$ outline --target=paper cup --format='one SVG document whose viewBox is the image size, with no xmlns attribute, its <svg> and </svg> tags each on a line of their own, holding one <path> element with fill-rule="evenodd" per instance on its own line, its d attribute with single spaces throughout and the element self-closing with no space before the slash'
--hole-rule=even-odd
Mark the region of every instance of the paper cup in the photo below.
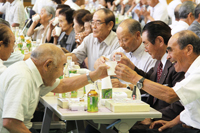
<svg viewBox="0 0 200 133">
<path fill-rule="evenodd" d="M 106 64 L 107 65 L 111 68 L 107 69 L 107 73 L 109 76 L 111 75 L 115 75 L 117 74 L 113 71 L 115 71 L 115 66 L 116 68 L 117 62 L 115 61 L 107 61 Z"/>
<path fill-rule="evenodd" d="M 60 36 L 62 29 L 60 27 L 56 26 L 55 29 L 56 34 L 55 32 L 55 34 L 56 36 Z"/>
<path fill-rule="evenodd" d="M 40 15 L 38 14 L 32 17 L 33 22 L 34 21 L 36 21 L 40 19 Z"/>
<path fill-rule="evenodd" d="M 128 2 L 128 0 L 123 0 L 123 3 L 125 6 Z"/>
<path fill-rule="evenodd" d="M 140 1 L 141 0 L 135 0 L 135 2 L 137 5 Z"/>
<path fill-rule="evenodd" d="M 103 78 L 101 82 L 101 89 L 111 89 L 112 88 L 112 84 L 111 81 L 110 76 Z"/>
<path fill-rule="evenodd" d="M 120 0 L 116 0 L 115 3 L 115 5 L 118 5 L 120 2 Z"/>
<path fill-rule="evenodd" d="M 58 17 L 56 17 L 52 23 L 53 26 L 56 26 L 59 22 Z"/>
</svg>

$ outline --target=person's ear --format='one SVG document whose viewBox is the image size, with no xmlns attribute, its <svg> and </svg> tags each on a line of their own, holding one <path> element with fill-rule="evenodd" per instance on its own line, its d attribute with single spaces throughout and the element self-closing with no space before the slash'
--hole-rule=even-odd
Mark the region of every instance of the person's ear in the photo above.
<svg viewBox="0 0 200 133">
<path fill-rule="evenodd" d="M 193 46 L 190 44 L 189 44 L 185 47 L 187 54 L 187 55 L 191 55 L 193 52 Z"/>
<path fill-rule="evenodd" d="M 161 48 L 164 44 L 165 45 L 163 37 L 159 36 L 158 35 L 155 41 L 155 42 L 159 43 L 159 44 Z"/>
<path fill-rule="evenodd" d="M 3 41 L 0 41 L 0 51 L 2 49 L 3 45 Z"/>
<path fill-rule="evenodd" d="M 108 26 L 108 30 L 111 31 L 114 25 L 114 23 L 115 22 L 111 21 L 106 25 Z"/>
<path fill-rule="evenodd" d="M 54 66 L 53 61 L 52 59 L 48 59 L 44 62 L 43 67 L 45 71 L 47 71 L 51 70 L 53 67 Z"/>
</svg>

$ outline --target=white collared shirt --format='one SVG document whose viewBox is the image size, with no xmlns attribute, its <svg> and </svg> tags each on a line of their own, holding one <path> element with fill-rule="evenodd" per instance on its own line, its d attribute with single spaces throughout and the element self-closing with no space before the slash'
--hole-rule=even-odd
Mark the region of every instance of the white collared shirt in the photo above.
<svg viewBox="0 0 200 133">
<path fill-rule="evenodd" d="M 3 62 L 0 58 L 0 75 L 5 71 L 7 67 L 4 65 L 3 66 Z"/>
<path fill-rule="evenodd" d="M 200 57 L 199 55 L 191 65 L 185 74 L 185 80 L 184 78 L 181 82 L 177 82 L 175 86 L 173 88 L 176 93 L 180 99 L 181 102 L 184 106 L 185 110 L 181 112 L 180 116 L 180 120 L 187 125 L 195 128 L 200 129 L 200 83 L 199 85 L 200 77 Z"/>
<path fill-rule="evenodd" d="M 29 60 L 18 62 L 12 65 L 4 71 L 4 72 L 0 77 L 0 128 L 0 132 L 3 133 L 10 133 L 7 129 L 3 127 L 3 118 L 11 118 L 16 119 L 23 122 L 28 129 L 32 128 L 32 124 L 30 121 L 32 118 L 38 103 L 40 96 L 43 96 L 57 87 L 60 82 L 58 78 L 52 87 L 45 87 L 41 76 L 37 68 L 31 59 L 27 59 Z"/>
<path fill-rule="evenodd" d="M 164 70 L 165 65 L 167 61 L 167 53 L 165 53 L 161 59 L 161 61 L 163 65 L 162 70 Z"/>
<path fill-rule="evenodd" d="M 75 49 L 74 49 L 72 53 L 74 53 L 79 60 L 79 63 L 82 63 L 87 56 L 88 58 L 88 60 L 89 70 L 93 71 L 94 69 L 94 65 L 95 61 L 103 55 L 106 56 L 112 53 L 115 49 L 119 48 L 119 44 L 118 39 L 115 32 L 111 31 L 110 33 L 105 40 L 100 43 L 96 37 L 93 37 L 93 33 L 89 34 L 88 36 L 84 38 L 83 42 Z"/>
<path fill-rule="evenodd" d="M 189 26 L 187 23 L 181 20 L 179 20 L 177 24 L 173 29 L 172 27 L 171 34 L 173 35 L 178 32 L 183 30 L 187 30 Z"/>
<path fill-rule="evenodd" d="M 154 20 L 160 20 L 166 23 L 167 25 L 169 23 L 168 12 L 167 11 L 167 7 L 162 4 L 160 2 L 155 6 L 153 7 L 149 6 L 147 10 L 150 11 L 150 16 L 154 18 Z M 149 19 L 148 22 L 150 22 Z"/>
<path fill-rule="evenodd" d="M 113 60 L 112 57 L 115 54 L 113 53 L 120 52 L 121 52 L 125 54 L 136 67 L 144 71 L 144 72 L 148 72 L 152 67 L 154 67 L 157 60 L 153 59 L 146 51 L 145 53 L 145 48 L 143 43 L 133 52 L 128 52 L 128 53 L 121 47 L 120 47 L 112 52 L 110 55 L 106 56 L 109 60 Z"/>
<path fill-rule="evenodd" d="M 77 10 L 81 9 L 81 7 L 77 5 L 77 4 L 73 2 L 70 2 L 65 5 L 67 5 L 71 6 L 69 7 L 76 11 Z"/>
<path fill-rule="evenodd" d="M 171 17 L 172 21 L 172 25 L 175 21 L 175 18 L 174 11 L 177 5 L 182 4 L 181 0 L 175 0 L 171 1 L 167 7 L 168 13 L 168 15 Z"/>
<path fill-rule="evenodd" d="M 25 55 L 22 54 L 21 51 L 19 51 L 11 53 L 10 57 L 5 61 L 3 61 L 3 64 L 7 67 L 8 67 L 13 64 L 19 61 L 23 61 Z"/>
<path fill-rule="evenodd" d="M 20 25 L 19 27 L 22 28 L 24 26 L 25 20 L 25 13 L 23 3 L 19 0 L 15 0 L 11 3 L 7 2 L 0 8 L 0 12 L 6 13 L 5 14 L 5 20 L 9 22 L 11 26 L 14 23 L 16 23 Z"/>
</svg>

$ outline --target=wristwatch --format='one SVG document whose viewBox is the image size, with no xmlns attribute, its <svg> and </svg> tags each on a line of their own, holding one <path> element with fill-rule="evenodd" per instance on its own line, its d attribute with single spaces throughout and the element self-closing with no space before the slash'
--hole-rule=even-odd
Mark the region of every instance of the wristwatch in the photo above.
<svg viewBox="0 0 200 133">
<path fill-rule="evenodd" d="M 90 83 L 94 83 L 91 79 L 89 73 L 86 74 L 88 82 Z"/>
<path fill-rule="evenodd" d="M 136 86 L 139 88 L 137 89 L 142 89 L 143 85 L 143 83 L 145 79 L 143 76 L 137 83 Z"/>
</svg>

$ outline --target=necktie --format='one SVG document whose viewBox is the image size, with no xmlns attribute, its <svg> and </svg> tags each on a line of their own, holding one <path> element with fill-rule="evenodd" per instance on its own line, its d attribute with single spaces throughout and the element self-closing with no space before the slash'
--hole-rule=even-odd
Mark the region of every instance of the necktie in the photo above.
<svg viewBox="0 0 200 133">
<path fill-rule="evenodd" d="M 161 61 L 160 61 L 157 68 L 157 82 L 159 83 L 161 77 L 163 64 L 162 63 Z M 154 97 L 153 99 L 153 103 L 155 103 L 157 98 Z"/>
<path fill-rule="evenodd" d="M 163 64 L 162 64 L 161 60 L 157 68 L 157 82 L 159 82 L 161 77 Z"/>
</svg>

